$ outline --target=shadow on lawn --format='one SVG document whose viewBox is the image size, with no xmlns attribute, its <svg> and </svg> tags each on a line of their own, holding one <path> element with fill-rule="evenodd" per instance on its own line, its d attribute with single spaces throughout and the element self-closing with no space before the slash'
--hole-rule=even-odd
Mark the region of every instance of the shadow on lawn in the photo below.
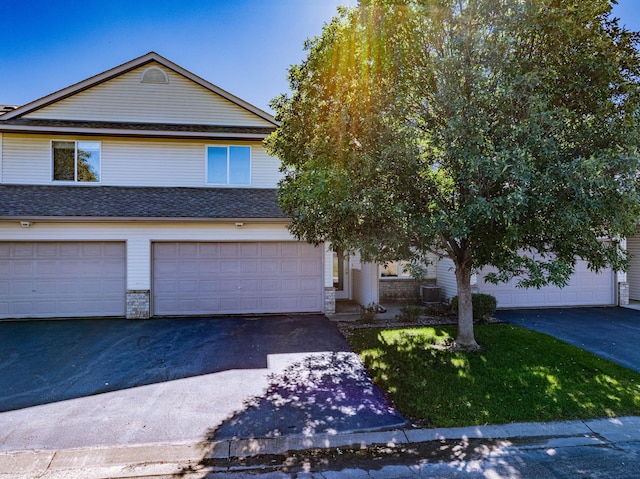
<svg viewBox="0 0 640 479">
<path fill-rule="evenodd" d="M 361 350 L 364 363 L 378 386 L 388 391 L 400 410 L 419 424 L 442 427 L 534 421 L 548 421 L 636 414 L 640 413 L 640 375 L 551 337 L 507 324 L 476 325 L 476 338 L 484 349 L 474 353 L 455 352 L 448 348 L 455 333 L 455 327 L 435 327 L 385 331 L 370 333 L 362 339 L 356 349 Z"/>
</svg>

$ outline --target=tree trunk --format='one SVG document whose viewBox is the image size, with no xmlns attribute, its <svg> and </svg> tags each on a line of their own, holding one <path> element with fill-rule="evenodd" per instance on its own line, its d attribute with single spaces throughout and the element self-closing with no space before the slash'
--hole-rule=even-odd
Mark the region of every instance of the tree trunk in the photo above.
<svg viewBox="0 0 640 479">
<path fill-rule="evenodd" d="M 454 349 L 469 350 L 477 350 L 481 348 L 475 340 L 474 335 L 473 310 L 472 305 L 471 280 L 471 272 L 467 266 L 456 265 L 455 271 L 458 296 L 458 334 L 454 344 Z"/>
</svg>

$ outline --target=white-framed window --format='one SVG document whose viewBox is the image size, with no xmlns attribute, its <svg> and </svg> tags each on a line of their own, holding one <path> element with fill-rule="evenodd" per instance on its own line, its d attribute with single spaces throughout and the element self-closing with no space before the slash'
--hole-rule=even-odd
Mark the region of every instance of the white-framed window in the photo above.
<svg viewBox="0 0 640 479">
<path fill-rule="evenodd" d="M 409 279 L 412 277 L 407 267 L 410 263 L 406 261 L 400 260 L 380 264 L 379 269 L 379 277 L 382 279 L 400 279 L 404 278 Z"/>
<path fill-rule="evenodd" d="M 51 144 L 52 154 L 52 181 L 77 182 L 100 182 L 101 170 L 101 143 L 94 141 L 83 141 L 53 140 Z"/>
<path fill-rule="evenodd" d="M 206 147 L 206 180 L 207 184 L 218 185 L 230 185 L 247 186 L 251 184 L 251 146 L 227 146 L 211 145 Z"/>
</svg>

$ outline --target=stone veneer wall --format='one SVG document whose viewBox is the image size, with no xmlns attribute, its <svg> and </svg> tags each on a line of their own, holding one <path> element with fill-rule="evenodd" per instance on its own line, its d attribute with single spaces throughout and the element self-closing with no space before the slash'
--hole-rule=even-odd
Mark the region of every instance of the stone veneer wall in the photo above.
<svg viewBox="0 0 640 479">
<path fill-rule="evenodd" d="M 127 290 L 126 295 L 126 319 L 149 319 L 150 315 L 150 290 Z"/>
<path fill-rule="evenodd" d="M 621 282 L 617 284 L 619 288 L 618 295 L 618 306 L 624 306 L 629 305 L 629 298 L 630 300 L 629 291 L 630 293 L 629 286 L 629 282 Z"/>
<path fill-rule="evenodd" d="M 419 281 L 407 278 L 403 279 L 387 279 L 379 279 L 379 289 L 380 303 L 389 302 L 420 302 L 420 284 L 435 284 L 435 280 L 430 279 Z"/>
</svg>

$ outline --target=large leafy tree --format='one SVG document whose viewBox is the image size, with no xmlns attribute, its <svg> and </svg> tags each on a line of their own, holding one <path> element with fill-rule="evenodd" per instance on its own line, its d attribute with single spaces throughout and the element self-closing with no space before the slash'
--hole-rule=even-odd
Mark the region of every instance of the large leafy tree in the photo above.
<svg viewBox="0 0 640 479">
<path fill-rule="evenodd" d="M 638 36 L 620 27 L 607 0 L 363 0 L 353 9 L 342 9 L 320 36 L 307 42 L 308 58 L 289 70 L 291 95 L 282 95 L 271 102 L 281 126 L 267 139 L 268 150 L 282 160 L 285 176 L 280 185 L 280 205 L 292 218 L 291 233 L 316 244 L 326 240 L 336 247 L 360 251 L 364 260 L 424 259 L 431 253 L 454 260 L 459 299 L 457 347 L 475 349 L 470 282 L 473 272 L 490 264 L 499 271 L 488 279 L 501 282 L 517 276 L 519 286 L 566 285 L 578 257 L 587 260 L 591 269 L 626 267 L 626 255 L 618 239 L 634 232 L 639 212 L 637 182 L 640 109 Z"/>
</svg>

